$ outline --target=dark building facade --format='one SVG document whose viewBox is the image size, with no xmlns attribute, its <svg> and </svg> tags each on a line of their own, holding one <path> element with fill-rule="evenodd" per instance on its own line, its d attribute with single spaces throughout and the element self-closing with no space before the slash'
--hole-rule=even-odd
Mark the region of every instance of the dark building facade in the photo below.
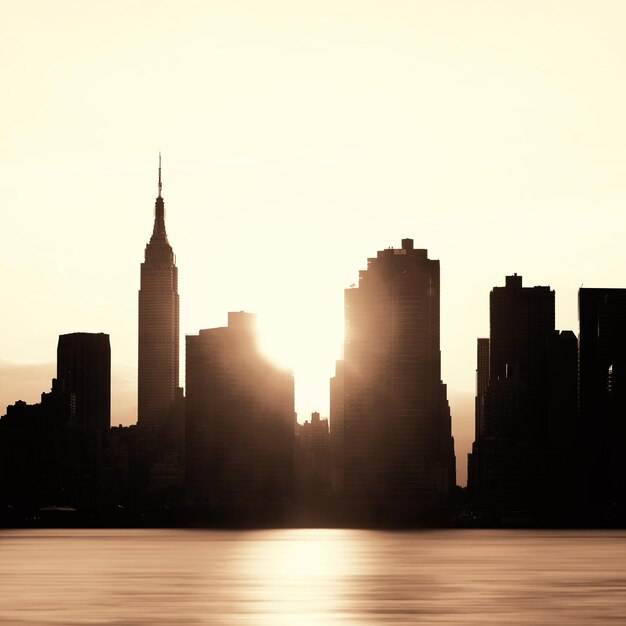
<svg viewBox="0 0 626 626">
<path fill-rule="evenodd" d="M 331 477 L 332 471 L 329 420 L 320 418 L 319 412 L 313 412 L 310 420 L 297 425 L 296 434 L 296 463 L 299 476 L 298 487 L 307 490 L 329 493 L 331 488 Z"/>
<path fill-rule="evenodd" d="M 330 434 L 332 461 L 332 491 L 339 495 L 343 490 L 344 463 L 344 360 L 337 360 L 335 368 L 335 376 L 330 379 Z"/>
<path fill-rule="evenodd" d="M 40 404 L 30 405 L 19 401 L 7 408 L 7 413 L 0 421 L 0 502 L 24 509 L 64 505 L 93 510 L 100 506 L 102 491 L 103 454 L 108 441 L 110 426 L 110 380 L 111 362 L 109 336 L 105 334 L 74 333 L 59 336 L 57 352 L 57 378 L 52 380 L 52 391 L 42 394 Z"/>
<path fill-rule="evenodd" d="M 385 249 L 369 260 L 367 269 L 360 272 L 358 287 L 345 290 L 345 318 L 346 328 L 343 368 L 343 492 L 346 503 L 366 516 L 388 517 L 390 521 L 409 521 L 439 514 L 447 508 L 449 494 L 455 485 L 454 450 L 446 392 L 441 380 L 439 261 L 428 259 L 426 250 L 414 249 L 412 239 L 403 239 L 401 249 Z"/>
<path fill-rule="evenodd" d="M 141 429 L 158 430 L 166 423 L 178 394 L 179 376 L 179 312 L 178 273 L 172 248 L 168 241 L 165 226 L 165 208 L 162 196 L 161 165 L 159 160 L 158 196 L 156 200 L 153 232 L 145 251 L 145 259 L 141 266 L 141 279 L 139 295 L 138 380 L 138 424 Z"/>
<path fill-rule="evenodd" d="M 579 321 L 580 325 L 579 348 L 580 422 L 581 478 L 586 511 L 590 521 L 603 523 L 626 519 L 626 469 L 624 461 L 626 450 L 626 289 L 592 288 L 581 288 L 579 292 Z"/>
<path fill-rule="evenodd" d="M 490 339 L 487 347 L 479 342 L 476 413 L 476 437 L 468 471 L 472 495 L 486 513 L 496 519 L 525 519 L 535 521 L 551 518 L 566 518 L 573 510 L 572 478 L 569 472 L 574 455 L 573 436 L 576 417 L 577 378 L 576 374 L 577 342 L 573 332 L 555 330 L 555 293 L 548 286 L 522 287 L 522 276 L 507 276 L 505 287 L 495 287 L 490 294 Z M 488 348 L 489 375 L 485 381 L 485 352 Z"/>
<path fill-rule="evenodd" d="M 79 460 L 83 455 L 72 427 L 75 403 L 75 398 L 61 391 L 56 380 L 53 380 L 52 391 L 41 395 L 41 403 L 30 405 L 20 400 L 7 407 L 6 414 L 0 420 L 0 516 L 8 511 L 31 512 L 40 507 L 56 504 L 73 505 L 79 504 L 88 493 L 87 488 L 91 486 L 90 478 Z"/>
<path fill-rule="evenodd" d="M 477 343 L 476 393 L 475 405 L 476 429 L 477 437 L 481 433 L 484 420 L 484 396 L 489 383 L 490 359 L 489 338 L 478 338 Z"/>
<path fill-rule="evenodd" d="M 477 345 L 476 389 L 475 406 L 475 442 L 481 440 L 485 413 L 484 409 L 485 397 L 489 381 L 489 338 L 477 338 Z M 472 451 L 468 456 L 468 490 L 470 494 L 474 494 L 477 488 L 476 447 L 476 443 L 473 443 Z"/>
<path fill-rule="evenodd" d="M 59 337 L 57 349 L 57 380 L 62 390 L 68 394 L 73 394 L 75 398 L 75 421 L 77 426 L 94 436 L 94 444 L 101 448 L 107 446 L 111 422 L 111 352 L 109 335 L 102 333 L 81 333 L 64 334 Z"/>
<path fill-rule="evenodd" d="M 291 373 L 275 367 L 258 351 L 254 315 L 239 312 L 228 314 L 228 327 L 203 330 L 186 338 L 186 429 L 187 495 L 191 505 L 218 513 L 256 509 L 275 515 L 290 502 L 293 488 L 293 462 L 295 425 L 293 377 Z"/>
</svg>

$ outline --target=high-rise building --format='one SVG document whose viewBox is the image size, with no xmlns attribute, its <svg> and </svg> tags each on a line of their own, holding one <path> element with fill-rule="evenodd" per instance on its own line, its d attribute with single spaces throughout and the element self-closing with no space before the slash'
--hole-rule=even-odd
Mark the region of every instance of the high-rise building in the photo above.
<svg viewBox="0 0 626 626">
<path fill-rule="evenodd" d="M 546 339 L 555 329 L 555 292 L 546 286 L 522 287 L 522 276 L 514 275 L 506 277 L 505 287 L 494 287 L 490 295 L 490 380 L 504 379 L 516 375 L 526 383 L 543 377 L 542 369 L 545 363 L 542 358 L 546 348 Z"/>
<path fill-rule="evenodd" d="M 111 422 L 111 353 L 109 335 L 102 333 L 89 333 L 79 332 L 59 336 L 57 351 L 57 380 L 61 390 L 68 394 L 73 394 L 75 401 L 75 425 L 98 434 L 103 446 L 107 444 Z"/>
<path fill-rule="evenodd" d="M 6 415 L 0 419 L 0 513 L 14 507 L 32 509 L 53 503 L 85 505 L 89 500 L 85 496 L 86 487 L 91 495 L 94 491 L 93 471 L 85 471 L 84 435 L 75 428 L 75 396 L 62 392 L 57 380 L 53 379 L 51 393 L 42 393 L 40 403 L 31 406 L 20 400 L 7 407 Z"/>
<path fill-rule="evenodd" d="M 82 467 L 82 492 L 78 499 L 93 506 L 100 500 L 102 487 L 103 452 L 108 447 L 111 422 L 111 353 L 109 335 L 102 333 L 79 333 L 60 335 L 57 350 L 57 379 L 59 389 L 72 397 L 72 412 L 69 425 L 73 432 L 74 449 L 72 455 L 77 468 Z"/>
<path fill-rule="evenodd" d="M 228 327 L 207 329 L 186 337 L 186 437 L 187 495 L 193 505 L 220 512 L 254 508 L 272 512 L 282 509 L 292 495 L 295 420 L 294 405 L 294 385 L 292 373 L 276 367 L 261 354 L 257 345 L 254 315 L 241 312 L 228 314 Z"/>
<path fill-rule="evenodd" d="M 489 381 L 489 338 L 477 338 L 477 345 L 476 391 L 475 404 L 475 441 L 472 448 L 472 453 L 468 454 L 468 490 L 474 500 L 476 498 L 477 480 L 477 466 L 476 441 L 480 440 L 483 428 L 485 395 Z"/>
<path fill-rule="evenodd" d="M 581 288 L 579 292 L 579 321 L 580 325 L 579 350 L 580 418 L 580 453 L 582 486 L 588 513 L 594 520 L 604 523 L 626 518 L 626 468 L 624 462 L 626 451 L 626 338 L 626 289 L 594 288 Z"/>
<path fill-rule="evenodd" d="M 156 199 L 153 232 L 145 251 L 145 259 L 141 266 L 141 279 L 139 295 L 138 383 L 138 426 L 148 430 L 160 429 L 166 422 L 178 393 L 179 377 L 179 309 L 178 276 L 174 253 L 168 241 L 165 226 L 165 208 L 162 196 L 161 161 L 159 156 L 158 195 Z"/>
<path fill-rule="evenodd" d="M 109 440 L 111 395 L 110 391 L 111 359 L 109 335 L 101 333 L 73 333 L 59 336 L 57 351 L 57 378 L 53 379 L 51 392 L 42 394 L 40 404 L 30 405 L 19 401 L 7 408 L 7 414 L 0 421 L 0 503 L 36 507 L 54 504 L 67 504 L 93 510 L 101 503 L 103 467 L 103 454 Z"/>
<path fill-rule="evenodd" d="M 313 412 L 310 420 L 296 426 L 295 466 L 296 486 L 299 501 L 306 507 L 312 508 L 330 494 L 331 488 L 332 461 L 330 440 L 329 423 L 327 419 L 321 419 L 319 412 Z"/>
<path fill-rule="evenodd" d="M 454 451 L 446 392 L 441 380 L 439 261 L 428 259 L 426 250 L 414 249 L 412 239 L 403 239 L 401 248 L 379 251 L 376 257 L 368 259 L 367 269 L 360 272 L 358 286 L 345 290 L 345 319 L 346 327 L 343 368 L 343 455 L 344 471 L 343 492 L 347 503 L 368 515 L 385 516 L 399 521 L 435 515 L 445 509 L 448 497 L 455 484 Z"/>
<path fill-rule="evenodd" d="M 330 490 L 331 480 L 331 454 L 329 424 L 328 419 L 321 419 L 319 412 L 313 412 L 310 420 L 298 426 L 297 433 L 300 461 L 307 474 L 326 488 Z"/>
<path fill-rule="evenodd" d="M 341 493 L 343 489 L 344 463 L 344 391 L 343 360 L 336 360 L 335 376 L 330 379 L 330 435 L 332 459 L 332 491 L 336 493 Z"/>
<path fill-rule="evenodd" d="M 475 415 L 476 423 L 476 432 L 478 436 L 481 432 L 484 419 L 484 396 L 488 386 L 489 380 L 490 357 L 489 338 L 479 338 L 477 341 L 477 358 L 476 381 Z"/>
<path fill-rule="evenodd" d="M 479 341 L 476 416 L 476 435 L 468 473 L 471 478 L 472 494 L 482 509 L 495 518 L 520 517 L 535 521 L 565 514 L 567 506 L 572 506 L 567 469 L 571 462 L 573 429 L 576 415 L 576 373 L 577 341 L 572 331 L 555 331 L 555 292 L 546 286 L 522 287 L 522 276 L 507 276 L 505 287 L 494 287 L 490 295 L 490 338 L 488 343 Z M 489 376 L 484 370 L 488 358 Z"/>
</svg>

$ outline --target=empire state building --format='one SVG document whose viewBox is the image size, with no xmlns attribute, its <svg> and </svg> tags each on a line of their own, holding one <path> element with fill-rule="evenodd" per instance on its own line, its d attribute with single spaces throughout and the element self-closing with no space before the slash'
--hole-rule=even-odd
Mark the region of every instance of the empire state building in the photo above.
<svg viewBox="0 0 626 626">
<path fill-rule="evenodd" d="M 145 249 L 145 259 L 141 266 L 141 273 L 139 297 L 138 344 L 138 425 L 143 428 L 154 429 L 161 427 L 166 422 L 178 389 L 179 379 L 179 311 L 178 274 L 173 251 L 168 241 L 165 226 L 165 208 L 162 196 L 161 159 L 159 154 L 158 195 L 156 199 L 153 233 Z"/>
</svg>

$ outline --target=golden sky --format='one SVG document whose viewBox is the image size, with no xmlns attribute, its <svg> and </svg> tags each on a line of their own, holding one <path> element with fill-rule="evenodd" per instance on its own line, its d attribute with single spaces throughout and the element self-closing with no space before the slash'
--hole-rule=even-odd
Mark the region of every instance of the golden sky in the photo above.
<svg viewBox="0 0 626 626">
<path fill-rule="evenodd" d="M 533 0 L 295 1 L 0 1 L 0 79 L 2 87 L 0 126 L 0 272 L 3 298 L 0 313 L 0 406 L 21 398 L 34 402 L 50 386 L 58 334 L 79 331 L 110 333 L 113 351 L 113 423 L 135 421 L 138 270 L 152 225 L 158 151 L 162 150 L 166 224 L 179 266 L 182 335 L 225 324 L 228 310 L 257 312 L 267 350 L 296 369 L 296 408 L 302 422 L 312 410 L 328 411 L 328 379 L 340 354 L 343 319 L 343 289 L 355 282 L 368 257 L 408 236 L 441 262 L 443 376 L 450 389 L 460 475 L 471 436 L 476 337 L 488 335 L 488 293 L 506 274 L 521 273 L 527 285 L 548 284 L 557 291 L 557 327 L 577 330 L 577 291 L 580 286 L 626 287 L 623 238 L 626 231 L 626 37 L 626 3 L 621 1 Z"/>
</svg>

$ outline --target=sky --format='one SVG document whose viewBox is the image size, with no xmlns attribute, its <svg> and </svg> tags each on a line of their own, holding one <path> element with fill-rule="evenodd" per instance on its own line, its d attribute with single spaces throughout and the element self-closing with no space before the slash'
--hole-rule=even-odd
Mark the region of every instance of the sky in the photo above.
<svg viewBox="0 0 626 626">
<path fill-rule="evenodd" d="M 178 259 L 182 335 L 225 324 L 228 310 L 256 312 L 265 351 L 296 374 L 296 408 L 301 422 L 314 410 L 328 415 L 328 381 L 341 354 L 344 289 L 355 283 L 370 257 L 408 237 L 441 263 L 441 338 L 443 379 L 449 387 L 460 484 L 465 482 L 465 457 L 472 439 L 477 337 L 489 336 L 488 292 L 516 271 L 528 286 L 549 284 L 556 292 L 558 328 L 577 330 L 578 287 L 625 287 L 623 237 L 626 230 L 626 37 L 626 4 L 620 1 L 541 0 L 285 1 L 202 0 L 0 1 L 0 215 L 2 299 L 0 310 L 0 410 L 18 399 L 36 402 L 54 374 L 58 334 L 81 331 L 110 333 L 112 351 L 112 423 L 136 422 L 137 300 L 140 264 L 152 227 L 159 150 L 163 155 L 163 188 L 168 236 Z"/>
</svg>

